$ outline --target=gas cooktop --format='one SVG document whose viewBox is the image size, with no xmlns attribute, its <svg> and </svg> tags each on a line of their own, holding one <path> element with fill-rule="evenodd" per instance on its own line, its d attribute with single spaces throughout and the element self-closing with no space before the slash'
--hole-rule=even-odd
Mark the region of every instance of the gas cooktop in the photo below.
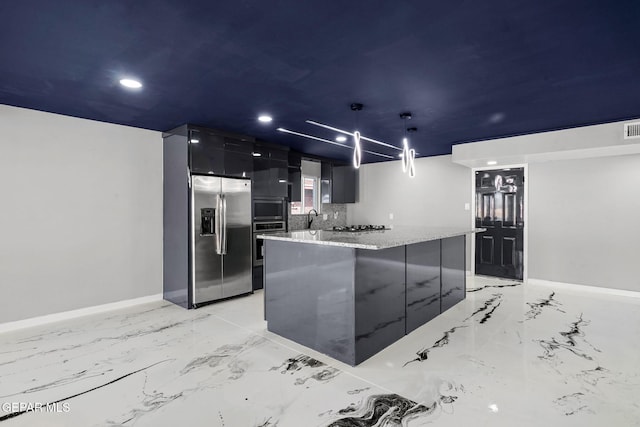
<svg viewBox="0 0 640 427">
<path fill-rule="evenodd" d="M 382 231 L 388 229 L 383 225 L 348 225 L 346 226 L 334 226 L 332 231 L 341 232 L 352 232 L 373 231 Z"/>
</svg>

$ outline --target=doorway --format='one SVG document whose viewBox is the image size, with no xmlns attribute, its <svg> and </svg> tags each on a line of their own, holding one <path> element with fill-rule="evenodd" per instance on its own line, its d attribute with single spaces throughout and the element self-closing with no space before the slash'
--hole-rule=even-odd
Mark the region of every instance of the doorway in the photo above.
<svg viewBox="0 0 640 427">
<path fill-rule="evenodd" d="M 525 172 L 523 167 L 490 170 L 479 170 L 475 172 L 475 198 L 476 202 L 475 219 L 475 226 L 479 228 L 485 228 L 486 232 L 476 233 L 475 254 L 475 274 L 518 280 L 523 280 L 524 274 L 524 236 L 525 214 Z"/>
</svg>

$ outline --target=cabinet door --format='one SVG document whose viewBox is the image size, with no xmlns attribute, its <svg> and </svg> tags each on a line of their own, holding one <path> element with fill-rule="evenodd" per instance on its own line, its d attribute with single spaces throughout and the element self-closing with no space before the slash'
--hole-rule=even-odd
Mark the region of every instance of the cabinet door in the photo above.
<svg viewBox="0 0 640 427">
<path fill-rule="evenodd" d="M 328 162 L 321 162 L 321 203 L 333 203 L 332 198 L 332 164 Z"/>
<path fill-rule="evenodd" d="M 356 203 L 357 199 L 358 183 L 359 171 L 352 166 L 348 166 L 345 173 L 344 203 Z"/>
<path fill-rule="evenodd" d="M 466 266 L 465 256 L 466 252 L 466 240 L 465 235 L 447 238 L 441 240 L 441 312 L 445 311 L 464 299 L 466 295 L 466 274 L 465 270 Z"/>
<path fill-rule="evenodd" d="M 301 168 L 301 154 L 294 152 L 289 152 L 288 159 L 288 197 L 290 202 L 301 202 L 302 179 Z"/>
<path fill-rule="evenodd" d="M 332 170 L 332 203 L 344 203 L 345 197 L 344 191 L 345 185 L 344 181 L 345 177 L 345 167 L 333 165 Z"/>
<path fill-rule="evenodd" d="M 281 160 L 274 158 L 270 158 L 270 171 L 269 176 L 270 192 L 272 197 L 287 197 L 288 193 L 288 189 L 287 185 L 288 181 L 288 164 L 286 160 Z"/>
<path fill-rule="evenodd" d="M 357 170 L 352 165 L 339 165 L 341 166 L 334 165 L 332 172 L 332 199 L 333 203 L 356 203 Z"/>
<path fill-rule="evenodd" d="M 253 173 L 253 158 L 252 154 L 253 144 L 241 141 L 237 141 L 229 138 L 225 138 L 225 152 L 224 163 L 225 175 L 239 177 L 251 178 Z"/>
<path fill-rule="evenodd" d="M 289 191 L 288 197 L 290 202 L 301 202 L 302 180 L 302 176 L 300 168 L 295 168 L 289 167 L 288 172 L 288 179 L 289 183 L 288 187 Z"/>
<path fill-rule="evenodd" d="M 197 132 L 197 137 L 193 134 L 191 141 L 197 139 L 199 143 L 190 143 L 191 163 L 191 169 L 192 173 L 209 174 L 224 174 L 224 138 L 220 136 L 205 131 Z"/>
<path fill-rule="evenodd" d="M 253 186 L 253 196 L 270 196 L 270 165 L 269 152 L 266 148 L 259 146 L 255 146 L 254 151 L 258 156 L 253 157 L 253 178 L 252 182 Z"/>
</svg>

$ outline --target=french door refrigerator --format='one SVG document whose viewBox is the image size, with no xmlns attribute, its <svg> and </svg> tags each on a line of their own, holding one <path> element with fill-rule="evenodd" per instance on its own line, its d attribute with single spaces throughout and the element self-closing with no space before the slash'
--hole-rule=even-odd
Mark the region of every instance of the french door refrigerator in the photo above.
<svg viewBox="0 0 640 427">
<path fill-rule="evenodd" d="M 190 233 L 191 255 L 190 306 L 194 308 L 204 303 L 252 292 L 252 246 L 251 201 L 251 179 L 240 179 L 201 175 L 191 175 L 191 210 Z"/>
</svg>

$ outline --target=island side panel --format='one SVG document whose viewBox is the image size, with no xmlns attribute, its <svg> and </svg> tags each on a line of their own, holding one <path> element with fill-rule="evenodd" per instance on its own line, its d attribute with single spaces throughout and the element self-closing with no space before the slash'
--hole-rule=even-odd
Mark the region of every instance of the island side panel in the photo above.
<svg viewBox="0 0 640 427">
<path fill-rule="evenodd" d="M 466 295 L 465 248 L 466 241 L 464 235 L 441 240 L 442 266 L 442 283 L 441 306 L 441 312 L 445 311 L 464 299 Z"/>
<path fill-rule="evenodd" d="M 440 239 L 406 246 L 406 265 L 407 269 L 406 276 L 407 287 L 406 304 L 406 330 L 407 334 L 423 325 L 440 314 L 441 268 Z"/>
<path fill-rule="evenodd" d="M 401 246 L 380 250 L 374 250 L 356 249 L 355 290 L 355 328 L 356 364 L 360 363 L 401 338 L 405 335 L 405 246 Z"/>
<path fill-rule="evenodd" d="M 264 269 L 265 314 L 268 330 L 289 339 L 351 365 L 355 364 L 354 327 L 354 275 L 355 253 L 353 248 L 270 240 L 265 240 Z"/>
</svg>

